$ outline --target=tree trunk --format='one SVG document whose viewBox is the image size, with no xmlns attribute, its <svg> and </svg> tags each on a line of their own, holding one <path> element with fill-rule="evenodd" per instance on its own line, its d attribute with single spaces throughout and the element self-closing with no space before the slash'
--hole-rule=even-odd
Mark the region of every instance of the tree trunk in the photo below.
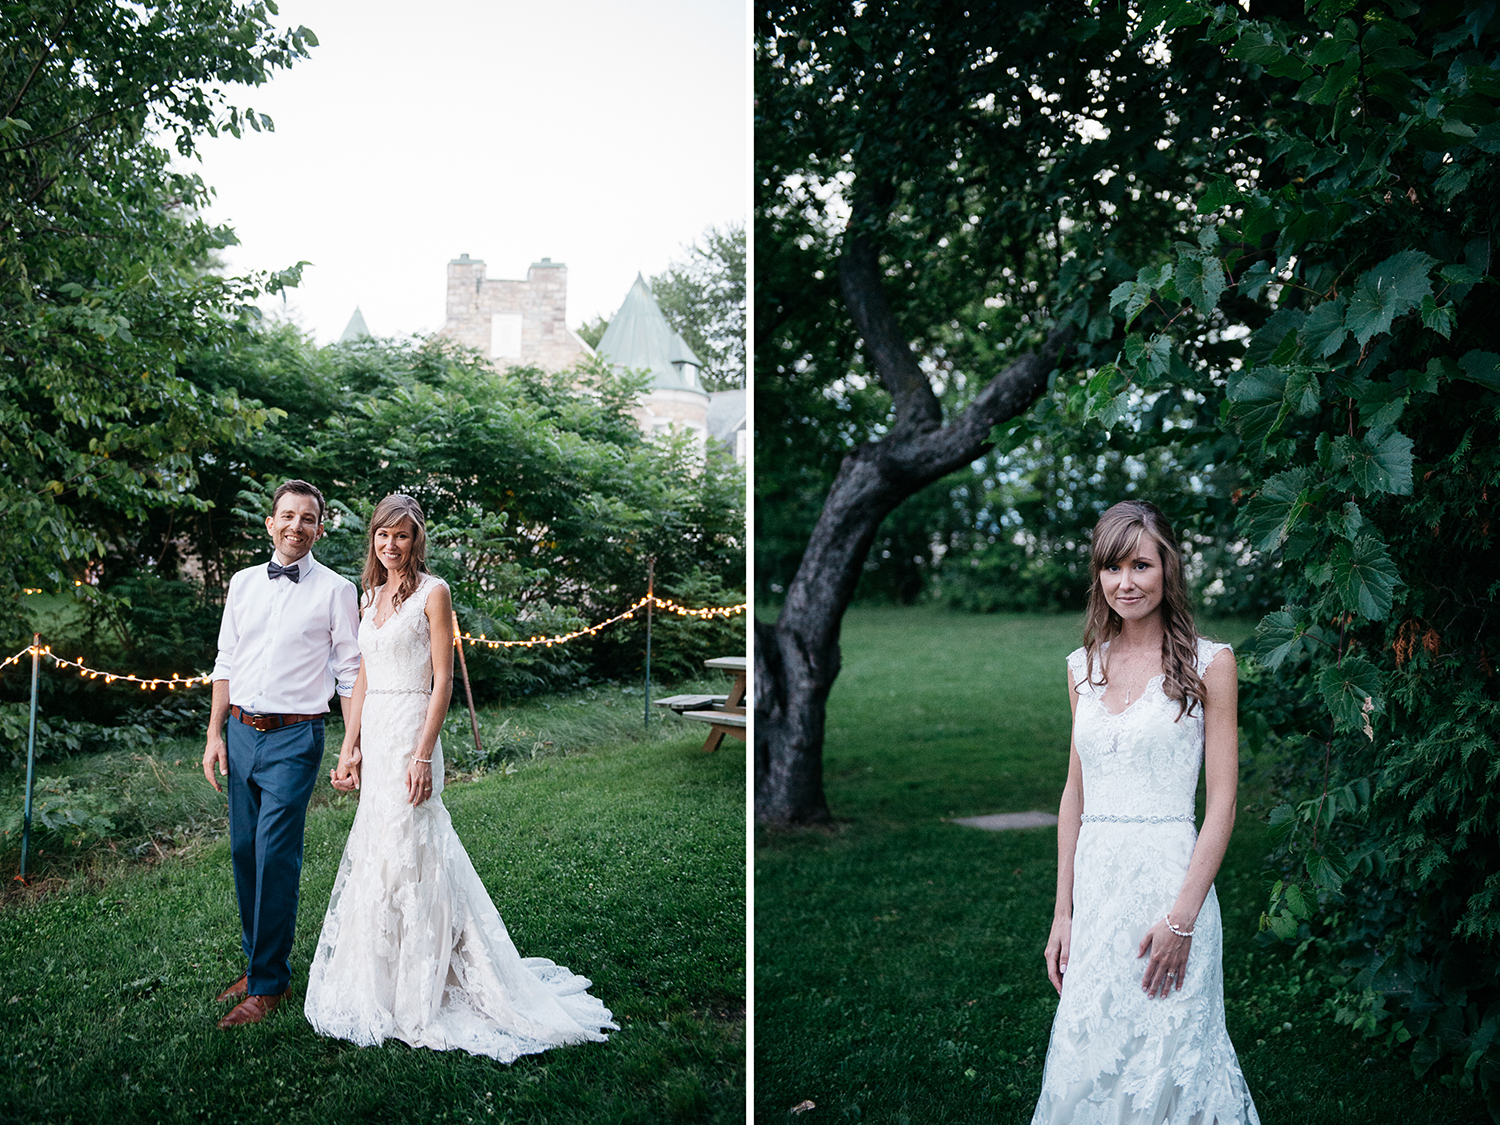
<svg viewBox="0 0 1500 1125">
<path fill-rule="evenodd" d="M 896 422 L 883 439 L 861 445 L 844 458 L 774 626 L 757 623 L 755 630 L 755 807 L 757 820 L 779 824 L 815 824 L 831 819 L 822 784 L 822 754 L 826 700 L 840 668 L 839 632 L 868 552 L 883 518 L 914 492 L 979 457 L 987 448 L 990 429 L 1027 409 L 1043 389 L 1067 341 L 1068 330 L 1054 331 L 1039 352 L 1026 354 L 992 379 L 964 412 L 944 427 L 936 396 L 900 333 L 881 292 L 876 257 L 863 236 L 849 235 L 840 269 L 846 305 L 863 336 L 866 353 L 895 400 Z"/>
</svg>

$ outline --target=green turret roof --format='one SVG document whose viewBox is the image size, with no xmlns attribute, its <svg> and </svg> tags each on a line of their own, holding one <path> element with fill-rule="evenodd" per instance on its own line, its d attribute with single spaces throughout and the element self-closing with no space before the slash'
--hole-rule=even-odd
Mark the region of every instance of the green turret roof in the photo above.
<svg viewBox="0 0 1500 1125">
<path fill-rule="evenodd" d="M 339 343 L 345 343 L 371 336 L 358 305 L 340 338 Z"/>
<path fill-rule="evenodd" d="M 611 320 L 595 351 L 617 366 L 632 370 L 646 370 L 651 374 L 651 388 L 703 390 L 695 373 L 687 371 L 687 365 L 700 370 L 703 364 L 683 338 L 670 327 L 643 277 L 639 274 L 620 309 Z"/>
</svg>

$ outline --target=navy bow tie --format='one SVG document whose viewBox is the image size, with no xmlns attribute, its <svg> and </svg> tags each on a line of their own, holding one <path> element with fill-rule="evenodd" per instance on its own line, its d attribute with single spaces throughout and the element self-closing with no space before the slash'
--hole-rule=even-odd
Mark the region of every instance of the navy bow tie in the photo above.
<svg viewBox="0 0 1500 1125">
<path fill-rule="evenodd" d="M 274 560 L 268 564 L 268 577 L 273 580 L 283 576 L 295 583 L 300 581 L 299 567 L 296 563 L 283 567 Z"/>
</svg>

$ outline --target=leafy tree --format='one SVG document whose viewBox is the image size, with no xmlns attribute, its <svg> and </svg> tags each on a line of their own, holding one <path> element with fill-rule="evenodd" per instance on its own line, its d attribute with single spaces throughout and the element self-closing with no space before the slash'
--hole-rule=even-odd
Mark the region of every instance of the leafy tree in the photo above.
<svg viewBox="0 0 1500 1125">
<path fill-rule="evenodd" d="M 777 624 L 757 628 L 756 816 L 772 821 L 816 821 L 828 815 L 821 788 L 822 707 L 838 670 L 838 625 L 883 519 L 923 487 L 984 455 L 998 439 L 1017 446 L 1030 436 L 1016 421 L 1044 391 L 1041 420 L 1082 419 L 1091 401 L 1088 380 L 1118 348 L 1108 289 L 1185 228 L 1182 200 L 1200 170 L 1217 100 L 1237 93 L 1237 68 L 1184 36 L 1124 49 L 1138 18 L 1124 5 L 1055 4 L 974 11 L 915 0 L 868 6 L 834 2 L 767 5 L 757 23 L 757 429 L 761 526 L 784 568 L 797 552 L 796 522 L 822 504 L 796 563 Z M 1213 414 L 1166 379 L 1132 412 L 1113 412 L 1113 439 L 1120 450 L 1149 447 L 1168 428 L 1207 465 L 1217 452 Z M 1201 66 L 1204 81 L 1225 84 L 1211 96 L 1189 101 L 1169 64 Z M 1205 355 L 1223 350 L 1225 341 L 1206 337 L 1196 345 Z"/>
<path fill-rule="evenodd" d="M 290 475 L 318 482 L 335 511 L 331 533 L 318 547 L 318 558 L 357 582 L 364 561 L 366 521 L 379 497 L 396 490 L 417 496 L 428 515 L 432 566 L 451 583 L 464 630 L 502 641 L 568 632 L 622 612 L 645 591 L 648 559 L 654 559 L 657 591 L 689 604 L 737 602 L 743 574 L 743 475 L 733 461 L 711 450 L 706 459 L 688 441 L 646 441 L 630 415 L 640 382 L 597 362 L 557 376 L 524 367 L 497 372 L 478 354 L 443 340 L 365 341 L 320 348 L 286 325 L 260 330 L 232 346 L 191 355 L 183 371 L 204 398 L 232 395 L 269 415 L 265 429 L 249 440 L 220 442 L 193 456 L 200 505 L 188 512 L 156 507 L 114 529 L 105 563 L 106 593 L 151 593 L 150 602 L 104 603 L 90 623 L 90 652 L 110 644 L 135 660 L 210 660 L 217 601 L 234 570 L 265 557 L 266 542 L 260 523 L 275 487 Z M 553 688 L 588 673 L 616 675 L 641 663 L 641 630 L 622 625 L 563 647 L 477 649 L 469 665 L 481 697 Z M 743 620 L 716 624 L 673 621 L 654 647 L 658 669 L 698 670 L 709 646 L 726 644 Z"/>
<path fill-rule="evenodd" d="M 592 320 L 584 322 L 579 328 L 577 333 L 581 339 L 591 347 L 597 348 L 598 344 L 608 327 L 609 319 L 597 314 Z"/>
<path fill-rule="evenodd" d="M 722 230 L 711 225 L 688 250 L 687 258 L 671 262 L 665 272 L 650 279 L 649 286 L 670 326 L 681 334 L 705 365 L 702 374 L 705 387 L 711 391 L 744 387 L 746 363 L 746 238 L 743 223 L 730 223 Z"/>
<path fill-rule="evenodd" d="M 1263 923 L 1286 940 L 1308 940 L 1332 955 L 1338 1018 L 1390 1045 L 1407 1042 L 1419 1076 L 1446 1057 L 1450 1080 L 1481 1091 L 1500 1120 L 1500 913 L 1500 832 L 1494 785 L 1500 730 L 1500 601 L 1492 543 L 1500 506 L 1500 372 L 1492 328 L 1500 308 L 1492 258 L 1500 198 L 1500 32 L 1493 3 L 1422 5 L 1395 0 L 1260 17 L 1204 4 L 1164 4 L 1154 16 L 1198 31 L 1265 89 L 1269 112 L 1251 123 L 1263 156 L 1211 182 L 1197 206 L 1211 222 L 1200 242 L 1115 293 L 1125 310 L 1174 310 L 1184 297 L 1210 316 L 1222 291 L 1256 299 L 1263 315 L 1226 387 L 1225 419 L 1253 476 L 1238 523 L 1253 547 L 1275 561 L 1285 604 L 1261 621 L 1255 653 L 1266 674 L 1247 696 L 1246 714 L 1258 743 L 1285 756 L 1288 801 L 1271 814 L 1285 869 Z M 1140 355 L 1171 346 L 1175 329 L 1143 340 Z"/>
<path fill-rule="evenodd" d="M 1263 922 L 1269 931 L 1319 952 L 1338 989 L 1334 1015 L 1391 1047 L 1404 1044 L 1419 1075 L 1446 1059 L 1446 1080 L 1482 1091 L 1494 1114 L 1500 1106 L 1498 1058 L 1500 838 L 1493 797 L 1500 723 L 1494 534 L 1500 485 L 1500 355 L 1493 350 L 1500 62 L 1493 4 L 1388 2 L 1239 8 L 1184 1 L 1136 9 L 1065 10 L 1054 43 L 1115 18 L 1121 53 L 1088 85 L 1131 116 L 1100 121 L 1107 146 L 1137 122 L 1170 166 L 1142 189 L 1150 152 L 1108 177 L 1138 176 L 1116 215 L 1154 210 L 1173 244 L 1124 243 L 1104 222 L 1076 223 L 1058 243 L 1065 264 L 1039 286 L 1055 315 L 1095 346 L 1024 416 L 995 436 L 999 450 L 1041 441 L 1057 448 L 1167 442 L 1190 469 L 1222 473 L 1193 524 L 1210 529 L 1223 514 L 1214 497 L 1228 495 L 1244 545 L 1270 567 L 1283 604 L 1262 621 L 1240 713 L 1253 749 L 1276 767 L 1289 800 L 1271 815 L 1284 872 Z M 847 331 L 819 328 L 838 319 L 830 290 L 813 302 L 784 280 L 766 288 L 767 355 L 784 339 L 767 394 L 819 407 L 837 378 L 861 377 Z M 758 221 L 770 232 L 803 225 L 768 268 L 818 269 L 817 204 L 758 208 Z M 887 116 L 888 144 L 921 129 L 922 151 L 965 166 L 940 126 L 947 120 L 899 84 L 903 99 Z M 950 263 L 955 241 L 932 217 L 971 210 L 923 181 L 924 212 L 902 227 L 937 244 L 928 260 Z M 1172 103 L 1160 118 L 1112 90 L 1140 58 Z M 792 117 L 797 148 L 840 152 L 808 136 L 833 132 L 844 110 Z M 893 256 L 886 275 L 914 301 L 923 293 L 915 253 Z M 1046 169 L 1082 169 L 1076 143 L 1059 137 Z M 889 79 L 902 72 L 876 38 L 864 40 Z M 1025 53 L 996 49 L 1004 65 L 1023 70 Z M 843 85 L 807 82 L 851 102 Z M 1008 191 L 993 197 L 1017 208 L 1025 194 Z M 829 378 L 830 357 L 850 374 Z M 959 50 L 956 69 L 977 65 Z M 938 39 L 938 60 L 955 49 Z"/>
<path fill-rule="evenodd" d="M 6 47 L 0 58 L 0 139 L 4 184 L 0 197 L 0 507 L 7 515 L 0 538 L 0 585 L 15 629 L 21 585 L 70 586 L 88 558 L 107 549 L 111 525 L 155 507 L 193 509 L 203 502 L 194 494 L 193 454 L 216 442 L 243 440 L 268 418 L 232 395 L 205 397 L 177 369 L 187 350 L 231 338 L 251 299 L 295 280 L 295 274 L 232 280 L 208 272 L 214 251 L 234 241 L 228 229 L 210 227 L 195 215 L 208 190 L 197 176 L 173 171 L 157 136 L 170 135 L 177 155 L 190 156 L 200 135 L 271 127 L 268 117 L 230 105 L 224 87 L 257 84 L 304 55 L 316 41 L 308 30 L 274 31 L 274 6 L 215 0 L 173 0 L 141 6 L 103 0 L 21 1 L 0 12 Z"/>
</svg>

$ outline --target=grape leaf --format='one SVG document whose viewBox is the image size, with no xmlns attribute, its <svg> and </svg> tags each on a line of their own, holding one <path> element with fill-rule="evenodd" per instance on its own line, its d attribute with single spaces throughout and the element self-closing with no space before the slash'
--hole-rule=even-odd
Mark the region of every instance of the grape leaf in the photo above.
<svg viewBox="0 0 1500 1125">
<path fill-rule="evenodd" d="M 1389 331 L 1393 320 L 1394 301 L 1389 290 L 1384 293 L 1374 283 L 1361 279 L 1354 288 L 1349 298 L 1346 320 L 1347 329 L 1353 332 L 1359 344 L 1363 346 L 1375 335 Z"/>
<path fill-rule="evenodd" d="M 1305 315 L 1301 310 L 1283 308 L 1274 313 L 1265 323 L 1250 336 L 1243 360 L 1244 367 L 1254 367 L 1280 362 L 1279 357 L 1285 353 L 1288 360 L 1295 347 L 1296 335 L 1305 320 Z M 1292 336 L 1291 347 L 1287 347 L 1287 336 Z"/>
<path fill-rule="evenodd" d="M 1250 648 L 1250 654 L 1261 664 L 1269 670 L 1275 670 L 1288 660 L 1301 655 L 1309 645 L 1304 638 L 1305 628 L 1298 622 L 1298 616 L 1303 612 L 1300 607 L 1288 606 L 1264 616 L 1257 627 L 1254 641 Z"/>
<path fill-rule="evenodd" d="M 1335 440 L 1335 451 L 1344 458 L 1357 484 L 1367 496 L 1383 493 L 1410 495 L 1413 487 L 1412 457 L 1413 439 L 1393 430 L 1378 436 L 1373 432 L 1358 440 L 1342 434 Z"/>
<path fill-rule="evenodd" d="M 1298 931 L 1298 924 L 1295 918 L 1288 913 L 1280 913 L 1276 914 L 1262 914 L 1263 927 L 1269 927 L 1281 940 L 1289 942 L 1295 938 Z"/>
<path fill-rule="evenodd" d="M 1309 469 L 1299 467 L 1275 475 L 1267 480 L 1257 495 L 1249 501 L 1237 522 L 1250 541 L 1253 551 L 1269 552 L 1280 546 L 1311 504 L 1305 493 L 1311 479 Z"/>
<path fill-rule="evenodd" d="M 1409 250 L 1399 252 L 1360 276 L 1350 294 L 1345 324 L 1363 347 L 1372 337 L 1389 331 L 1395 318 L 1415 309 L 1432 291 L 1428 271 L 1437 260 L 1420 251 Z"/>
<path fill-rule="evenodd" d="M 1361 512 L 1357 504 L 1351 501 L 1344 504 L 1342 510 L 1342 518 L 1336 526 L 1338 533 L 1351 541 L 1355 539 L 1364 526 L 1364 520 Z"/>
<path fill-rule="evenodd" d="M 1314 308 L 1308 316 L 1299 334 L 1299 340 L 1305 350 L 1315 359 L 1324 359 L 1334 354 L 1342 344 L 1349 332 L 1344 323 L 1346 306 L 1345 299 L 1341 297 L 1331 301 L 1325 301 Z"/>
<path fill-rule="evenodd" d="M 1209 184 L 1197 206 L 1197 214 L 1206 214 L 1229 204 L 1243 201 L 1244 195 L 1231 178 L 1219 177 Z"/>
<path fill-rule="evenodd" d="M 1200 311 L 1207 312 L 1216 307 L 1225 287 L 1225 276 L 1218 258 L 1195 251 L 1180 256 L 1176 271 L 1176 283 L 1181 295 L 1193 303 Z"/>
<path fill-rule="evenodd" d="M 1335 584 L 1345 608 L 1371 620 L 1380 620 L 1389 613 L 1395 589 L 1400 581 L 1399 574 L 1382 541 L 1372 534 L 1361 536 L 1351 543 L 1346 541 L 1335 544 L 1330 559 Z"/>
<path fill-rule="evenodd" d="M 1277 847 L 1290 835 L 1296 824 L 1296 818 L 1293 806 L 1288 802 L 1283 802 L 1271 810 L 1268 819 L 1267 834 L 1272 845 Z M 1273 899 L 1282 885 L 1278 882 L 1277 889 L 1273 889 Z"/>
<path fill-rule="evenodd" d="M 1350 873 L 1350 868 L 1341 851 L 1330 844 L 1325 846 L 1321 854 L 1310 857 L 1307 862 L 1307 868 L 1315 885 L 1337 893 L 1340 889 Z"/>
<path fill-rule="evenodd" d="M 1228 397 L 1233 406 L 1231 415 L 1242 438 L 1248 445 L 1260 449 L 1275 429 L 1282 414 L 1287 381 L 1287 373 L 1278 367 L 1257 367 L 1249 370 L 1243 368 L 1230 374 L 1227 387 Z"/>
<path fill-rule="evenodd" d="M 1366 714 L 1383 712 L 1384 706 L 1378 695 L 1384 685 L 1378 669 L 1366 659 L 1357 655 L 1345 655 L 1340 663 L 1326 667 L 1319 677 L 1319 687 L 1335 723 L 1335 729 L 1339 731 L 1361 731 Z M 1370 701 L 1370 709 L 1366 712 L 1366 701 Z"/>
<path fill-rule="evenodd" d="M 1264 287 L 1271 281 L 1270 263 L 1263 259 L 1257 261 L 1241 274 L 1238 283 L 1241 289 L 1241 295 L 1251 299 L 1257 299 Z"/>
<path fill-rule="evenodd" d="M 1418 306 L 1424 297 L 1431 294 L 1432 290 L 1429 272 L 1437 260 L 1426 253 L 1408 249 L 1391 256 L 1370 271 L 1382 287 L 1390 287 L 1396 294 L 1398 316 Z"/>
<path fill-rule="evenodd" d="M 1318 410 L 1321 388 L 1316 372 L 1304 367 L 1294 367 L 1289 371 L 1283 397 L 1283 415 L 1290 412 L 1302 416 L 1309 416 Z"/>
<path fill-rule="evenodd" d="M 1125 326 L 1127 330 L 1136 317 L 1144 310 L 1149 303 L 1153 286 L 1148 282 L 1139 280 L 1122 282 L 1110 292 L 1110 310 L 1115 309 L 1119 305 L 1124 304 Z M 1143 275 L 1148 271 L 1142 270 Z"/>
<path fill-rule="evenodd" d="M 1439 306 L 1431 294 L 1423 298 L 1421 313 L 1424 326 L 1436 332 L 1445 338 L 1450 338 L 1455 321 L 1454 305 L 1450 304 Z"/>
<path fill-rule="evenodd" d="M 1460 357 L 1459 364 L 1463 374 L 1455 377 L 1465 378 L 1492 390 L 1500 390 L 1500 354 L 1475 349 Z"/>
<path fill-rule="evenodd" d="M 1144 355 L 1148 378 L 1156 379 L 1165 376 L 1169 369 L 1172 352 L 1172 340 L 1164 333 L 1159 333 L 1152 338 L 1147 345 Z"/>
</svg>

